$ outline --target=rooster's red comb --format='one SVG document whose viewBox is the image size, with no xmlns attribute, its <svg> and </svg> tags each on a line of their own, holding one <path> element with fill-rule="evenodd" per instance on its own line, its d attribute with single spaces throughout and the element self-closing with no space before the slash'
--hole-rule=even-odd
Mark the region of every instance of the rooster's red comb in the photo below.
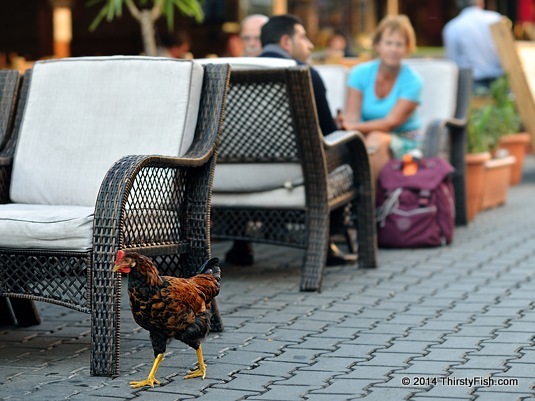
<svg viewBox="0 0 535 401">
<path fill-rule="evenodd" d="M 116 259 L 116 264 L 120 262 L 123 258 L 125 254 L 126 253 L 122 250 L 120 250 L 117 252 Z"/>
</svg>

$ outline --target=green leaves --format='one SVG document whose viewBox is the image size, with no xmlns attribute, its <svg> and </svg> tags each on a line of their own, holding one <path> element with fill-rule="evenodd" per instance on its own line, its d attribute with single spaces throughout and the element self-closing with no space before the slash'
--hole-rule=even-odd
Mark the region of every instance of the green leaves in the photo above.
<svg viewBox="0 0 535 401">
<path fill-rule="evenodd" d="M 469 153 L 477 153 L 485 151 L 492 151 L 497 148 L 500 137 L 509 134 L 518 132 L 520 127 L 520 119 L 516 109 L 515 103 L 509 90 L 508 78 L 505 76 L 496 80 L 491 86 L 489 102 L 481 107 L 471 111 L 468 124 L 468 149 Z"/>
<path fill-rule="evenodd" d="M 167 20 L 167 24 L 170 30 L 173 28 L 175 19 L 175 12 L 179 12 L 180 14 L 192 17 L 198 22 L 202 22 L 204 15 L 201 4 L 202 0 L 86 0 L 86 4 L 90 7 L 99 4 L 103 5 L 96 17 L 90 26 L 90 30 L 94 31 L 104 19 L 109 22 L 114 19 L 122 16 L 123 6 L 127 5 L 131 11 L 140 9 L 150 5 L 154 11 L 159 7 L 159 12 L 156 12 L 155 18 L 160 16 L 165 16 Z"/>
</svg>

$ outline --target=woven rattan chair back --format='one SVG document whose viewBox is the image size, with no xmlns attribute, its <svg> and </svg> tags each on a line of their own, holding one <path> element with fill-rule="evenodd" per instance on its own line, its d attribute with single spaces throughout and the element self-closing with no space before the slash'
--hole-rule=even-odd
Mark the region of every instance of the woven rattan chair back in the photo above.
<svg viewBox="0 0 535 401">
<path fill-rule="evenodd" d="M 229 90 L 228 102 L 223 127 L 224 139 L 221 143 L 219 153 L 219 161 L 224 163 L 241 162 L 299 162 L 294 125 L 285 81 L 280 78 L 285 76 L 278 71 L 257 71 L 256 75 L 263 76 L 262 81 L 256 81 L 247 80 L 248 75 L 236 71 L 232 77 L 232 84 Z"/>
</svg>

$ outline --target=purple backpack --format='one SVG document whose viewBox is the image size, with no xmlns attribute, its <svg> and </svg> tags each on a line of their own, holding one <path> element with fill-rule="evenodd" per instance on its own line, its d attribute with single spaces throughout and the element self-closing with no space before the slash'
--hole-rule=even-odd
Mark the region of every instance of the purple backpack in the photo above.
<svg viewBox="0 0 535 401">
<path fill-rule="evenodd" d="M 450 176 L 454 169 L 446 160 L 438 158 L 428 158 L 417 161 L 417 172 L 412 175 L 405 175 L 403 171 L 404 160 L 390 160 L 381 171 L 376 199 L 378 231 L 378 245 L 384 247 L 403 248 L 426 247 L 440 246 L 446 244 L 450 244 L 453 238 L 455 209 L 454 204 L 454 194 Z"/>
</svg>

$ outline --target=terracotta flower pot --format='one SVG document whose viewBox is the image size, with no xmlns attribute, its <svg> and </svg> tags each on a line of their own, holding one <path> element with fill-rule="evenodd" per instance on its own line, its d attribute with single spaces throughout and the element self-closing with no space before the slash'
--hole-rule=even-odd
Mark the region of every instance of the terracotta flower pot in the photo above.
<svg viewBox="0 0 535 401">
<path fill-rule="evenodd" d="M 506 203 L 507 191 L 510 184 L 512 168 L 515 162 L 515 156 L 507 156 L 507 157 L 492 159 L 485 162 L 485 182 L 481 204 L 481 210 L 484 210 L 502 205 Z"/>
<path fill-rule="evenodd" d="M 515 157 L 516 161 L 513 166 L 511 176 L 510 185 L 514 185 L 518 184 L 521 180 L 522 176 L 522 169 L 526 152 L 526 148 L 530 141 L 530 135 L 527 133 L 520 133 L 514 134 L 506 135 L 500 138 L 499 143 L 499 147 L 507 150 L 509 154 Z"/>
<path fill-rule="evenodd" d="M 465 180 L 466 190 L 467 214 L 468 221 L 472 221 L 480 210 L 483 190 L 485 181 L 485 162 L 489 161 L 491 156 L 489 152 L 484 152 L 482 153 L 466 154 L 465 158 L 466 166 L 466 182 Z"/>
</svg>

